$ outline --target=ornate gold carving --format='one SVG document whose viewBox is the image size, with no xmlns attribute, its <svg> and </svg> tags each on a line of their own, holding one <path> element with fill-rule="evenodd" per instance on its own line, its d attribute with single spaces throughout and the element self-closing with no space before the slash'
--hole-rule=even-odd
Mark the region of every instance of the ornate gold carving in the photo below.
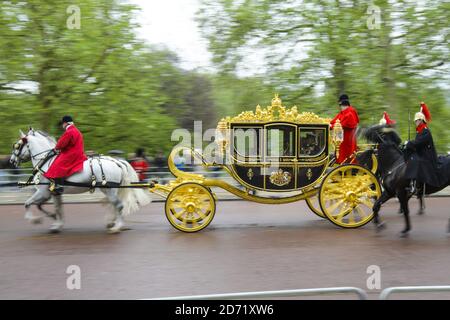
<svg viewBox="0 0 450 320">
<path fill-rule="evenodd" d="M 327 118 L 322 118 L 311 112 L 305 112 L 299 113 L 297 106 L 294 106 L 289 109 L 282 105 L 282 102 L 277 93 L 272 100 L 271 105 L 264 108 L 259 105 L 256 106 L 255 112 L 251 111 L 244 111 L 237 116 L 231 118 L 229 117 L 223 119 L 218 123 L 225 122 L 251 122 L 256 123 L 260 122 L 281 121 L 310 124 L 327 124 L 332 120 Z"/>
<path fill-rule="evenodd" d="M 278 186 L 282 186 L 286 185 L 290 182 L 292 177 L 290 173 L 286 171 L 283 171 L 281 168 L 277 170 L 279 171 L 275 171 L 271 173 L 270 178 L 271 183 Z"/>
<path fill-rule="evenodd" d="M 249 168 L 248 172 L 247 173 L 247 178 L 248 176 L 249 180 L 253 180 L 252 179 L 254 175 L 254 173 L 252 169 L 253 168 Z"/>
<path fill-rule="evenodd" d="M 312 172 L 311 168 L 308 168 L 307 171 L 306 175 L 309 181 L 310 179 L 311 181 L 312 176 Z"/>
</svg>

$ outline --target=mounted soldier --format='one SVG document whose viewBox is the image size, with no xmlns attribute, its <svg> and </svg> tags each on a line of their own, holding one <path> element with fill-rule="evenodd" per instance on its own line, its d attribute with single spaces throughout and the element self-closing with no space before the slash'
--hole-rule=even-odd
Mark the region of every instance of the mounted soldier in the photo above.
<svg viewBox="0 0 450 320">
<path fill-rule="evenodd" d="M 410 193 L 413 194 L 417 192 L 418 187 L 422 189 L 425 184 L 436 187 L 440 186 L 442 184 L 437 173 L 438 171 L 438 159 L 431 132 L 428 127 L 431 120 L 431 114 L 427 106 L 424 102 L 421 102 L 421 111 L 415 114 L 414 120 L 416 127 L 416 136 L 414 141 L 407 141 L 405 148 L 406 148 L 406 152 L 405 156 L 407 161 L 406 178 L 411 179 L 410 188 Z M 417 184 L 418 181 L 420 185 Z"/>
<path fill-rule="evenodd" d="M 338 103 L 341 110 L 330 123 L 332 130 L 337 120 L 339 120 L 342 126 L 344 133 L 344 137 L 343 141 L 340 146 L 339 156 L 336 162 L 339 164 L 344 162 L 356 151 L 357 147 L 356 134 L 356 130 L 359 123 L 359 117 L 354 107 L 350 103 L 348 95 L 344 94 L 339 97 Z"/>
<path fill-rule="evenodd" d="M 83 170 L 83 163 L 87 158 L 84 151 L 84 146 L 83 137 L 80 131 L 76 127 L 71 116 L 64 116 L 61 121 L 62 127 L 65 131 L 58 141 L 55 147 L 47 156 L 49 158 L 53 157 L 57 153 L 58 155 L 50 166 L 49 170 L 43 175 L 51 181 L 50 190 L 51 191 L 57 194 L 62 194 L 63 190 L 62 184 L 64 183 L 64 179 L 74 174 Z"/>
</svg>

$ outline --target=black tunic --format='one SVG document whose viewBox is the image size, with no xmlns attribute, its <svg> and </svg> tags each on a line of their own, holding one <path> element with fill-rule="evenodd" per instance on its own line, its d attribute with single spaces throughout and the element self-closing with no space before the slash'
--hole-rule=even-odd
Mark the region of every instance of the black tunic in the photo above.
<svg viewBox="0 0 450 320">
<path fill-rule="evenodd" d="M 438 169 L 438 159 L 433 140 L 432 135 L 429 129 L 426 126 L 421 133 L 417 133 L 415 140 L 408 142 L 406 146 L 407 156 L 406 161 L 407 159 L 406 179 L 414 179 L 418 182 L 427 184 L 433 186 L 438 187 L 447 182 L 439 176 Z"/>
</svg>

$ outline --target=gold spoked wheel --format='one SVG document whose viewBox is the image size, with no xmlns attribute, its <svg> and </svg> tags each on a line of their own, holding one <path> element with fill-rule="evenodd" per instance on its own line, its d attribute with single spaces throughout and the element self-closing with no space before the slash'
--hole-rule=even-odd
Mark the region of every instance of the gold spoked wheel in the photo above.
<svg viewBox="0 0 450 320">
<path fill-rule="evenodd" d="M 328 219 L 322 211 L 320 204 L 319 198 L 319 194 L 317 192 L 317 194 L 311 197 L 305 199 L 307 205 L 313 213 L 320 217 L 324 219 Z"/>
<path fill-rule="evenodd" d="M 318 216 L 326 219 L 326 217 L 323 213 L 320 206 L 319 198 L 318 194 L 317 194 L 313 196 L 305 199 L 307 205 L 312 212 Z"/>
<path fill-rule="evenodd" d="M 165 208 L 166 217 L 173 227 L 181 231 L 188 232 L 195 232 L 203 229 L 207 227 L 213 219 L 216 209 L 214 196 L 208 188 L 196 183 L 185 183 L 178 186 L 171 191 L 166 199 Z"/>
<path fill-rule="evenodd" d="M 371 171 L 359 165 L 343 165 L 334 169 L 323 179 L 319 194 L 319 200 L 322 211 L 331 222 L 341 227 L 348 228 L 356 228 L 364 225 L 373 219 L 372 206 L 381 195 L 381 188 L 377 179 Z"/>
</svg>

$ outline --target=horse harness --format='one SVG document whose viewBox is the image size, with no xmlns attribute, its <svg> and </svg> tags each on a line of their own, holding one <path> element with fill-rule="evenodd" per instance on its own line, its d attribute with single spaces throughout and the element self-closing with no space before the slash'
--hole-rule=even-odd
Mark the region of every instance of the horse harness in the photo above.
<svg viewBox="0 0 450 320">
<path fill-rule="evenodd" d="M 93 160 L 96 159 L 97 159 L 97 161 L 101 170 L 102 180 L 101 185 L 104 186 L 107 184 L 106 178 L 104 172 L 101 160 L 101 155 L 96 156 L 89 156 L 89 162 L 91 173 L 91 185 L 90 192 L 93 193 L 95 189 L 94 189 L 97 184 L 96 176 L 95 176 L 93 168 Z"/>
</svg>

